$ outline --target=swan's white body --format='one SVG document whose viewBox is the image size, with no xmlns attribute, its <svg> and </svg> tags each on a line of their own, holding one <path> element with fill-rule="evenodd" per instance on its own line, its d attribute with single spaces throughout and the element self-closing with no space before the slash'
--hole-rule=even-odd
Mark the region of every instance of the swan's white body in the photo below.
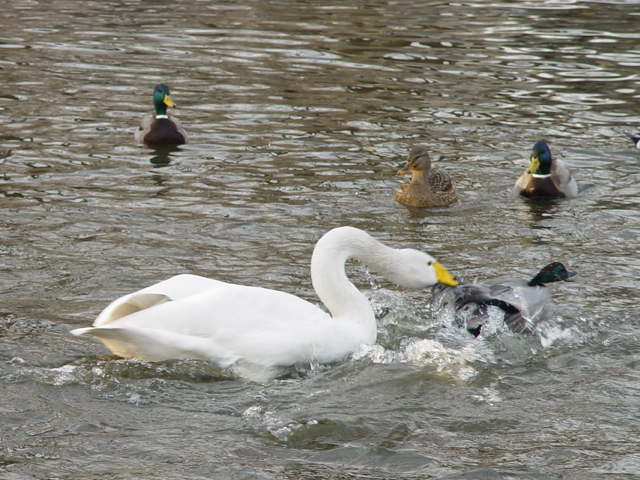
<svg viewBox="0 0 640 480">
<path fill-rule="evenodd" d="M 286 366 L 308 361 L 329 362 L 343 359 L 362 345 L 375 343 L 377 327 L 373 311 L 367 299 L 346 277 L 344 266 L 348 258 L 356 258 L 399 285 L 411 288 L 424 288 L 439 282 L 456 285 L 451 275 L 429 255 L 412 249 L 399 250 L 386 247 L 361 230 L 350 227 L 340 227 L 330 231 L 321 238 L 314 249 L 311 265 L 312 283 L 319 297 L 330 311 L 331 316 L 315 305 L 289 293 L 256 287 L 238 285 L 189 274 L 179 275 L 115 300 L 98 316 L 92 327 L 73 330 L 74 335 L 90 334 L 97 337 L 116 355 L 150 361 L 174 359 L 205 359 L 225 368 L 240 360 L 266 367 Z"/>
</svg>

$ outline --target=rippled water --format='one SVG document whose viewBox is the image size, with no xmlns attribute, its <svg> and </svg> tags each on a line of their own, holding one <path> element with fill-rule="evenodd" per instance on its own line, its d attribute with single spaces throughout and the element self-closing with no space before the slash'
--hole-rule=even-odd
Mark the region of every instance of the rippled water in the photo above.
<svg viewBox="0 0 640 480">
<path fill-rule="evenodd" d="M 639 128 L 640 6 L 634 1 L 441 1 L 267 2 L 16 0 L 4 7 L 0 37 L 0 204 L 1 208 L 0 292 L 0 478 L 220 479 L 615 479 L 640 478 L 640 395 L 638 314 L 639 154 L 622 132 Z M 427 249 L 458 275 L 471 279 L 510 274 L 528 277 L 551 260 L 564 261 L 579 273 L 575 282 L 553 285 L 556 315 L 528 337 L 500 331 L 476 340 L 453 328 L 446 314 L 431 311 L 428 292 L 401 292 L 354 265 L 351 275 L 373 302 L 379 321 L 379 341 L 337 365 L 308 365 L 267 383 L 248 382 L 201 362 L 142 363 L 114 358 L 92 339 L 69 336 L 69 329 L 86 326 L 111 299 L 182 271 L 285 290 L 315 301 L 307 270 L 313 244 L 328 228 L 348 224 L 363 228 L 390 245 Z M 457 182 L 461 202 L 446 209 L 412 210 L 395 203 L 392 194 L 401 181 L 394 173 L 413 143 L 425 143 Z M 532 144 L 542 137 L 574 170 L 582 191 L 577 199 L 532 205 L 507 193 L 526 163 Z M 169 83 L 191 143 L 169 153 L 133 145 L 133 132 L 150 106 L 151 87 L 160 81 Z"/>
</svg>

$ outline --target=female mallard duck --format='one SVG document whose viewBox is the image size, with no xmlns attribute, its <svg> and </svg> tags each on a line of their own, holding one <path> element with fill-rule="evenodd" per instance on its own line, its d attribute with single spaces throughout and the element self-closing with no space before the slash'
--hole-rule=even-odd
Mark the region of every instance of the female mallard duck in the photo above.
<svg viewBox="0 0 640 480">
<path fill-rule="evenodd" d="M 456 188 L 447 172 L 436 167 L 431 168 L 431 160 L 427 149 L 421 145 L 411 148 L 407 162 L 407 167 L 398 171 L 398 175 L 411 173 L 411 178 L 407 181 L 396 191 L 395 198 L 398 202 L 409 206 L 420 207 L 436 207 L 449 205 L 457 200 Z"/>
<path fill-rule="evenodd" d="M 452 303 L 455 313 L 455 321 L 458 326 L 464 327 L 476 337 L 480 335 L 482 327 L 489 322 L 488 306 L 495 306 L 504 311 L 504 321 L 511 331 L 518 333 L 532 330 L 530 324 L 548 316 L 551 303 L 551 297 L 545 285 L 553 282 L 567 280 L 576 274 L 570 271 L 560 262 L 554 262 L 545 266 L 530 280 L 507 278 L 496 279 L 474 284 L 461 284 L 451 287 L 436 285 L 432 288 L 432 303 L 440 307 Z"/>
<path fill-rule="evenodd" d="M 153 103 L 156 114 L 150 114 L 144 117 L 141 125 L 135 133 L 135 138 L 137 142 L 147 144 L 152 146 L 173 145 L 185 144 L 187 141 L 187 136 L 179 121 L 167 112 L 167 107 L 176 107 L 171 98 L 169 87 L 163 84 L 159 84 L 155 86 L 153 93 Z"/>
<path fill-rule="evenodd" d="M 549 147 L 545 141 L 538 141 L 534 146 L 531 154 L 529 167 L 517 180 L 514 187 L 514 192 L 526 197 L 535 198 L 544 198 L 573 197 L 577 195 L 578 189 L 576 182 L 567 166 L 560 160 L 552 157 Z"/>
<path fill-rule="evenodd" d="M 221 367 L 227 367 L 238 361 L 269 368 L 313 361 L 324 363 L 341 360 L 364 344 L 373 344 L 376 339 L 376 320 L 370 302 L 347 278 L 344 267 L 347 259 L 354 258 L 365 263 L 398 285 L 408 288 L 422 288 L 441 282 L 451 286 L 457 284 L 451 274 L 428 254 L 412 249 L 393 249 L 382 244 L 363 231 L 352 227 L 339 227 L 328 232 L 316 243 L 311 260 L 311 278 L 314 289 L 331 314 L 327 313 L 314 304 L 288 293 L 257 287 L 238 285 L 189 274 L 179 275 L 116 299 L 95 320 L 92 327 L 73 330 L 74 335 L 90 334 L 98 338 L 116 355 L 150 361 L 173 359 L 202 359 L 211 361 Z"/>
</svg>

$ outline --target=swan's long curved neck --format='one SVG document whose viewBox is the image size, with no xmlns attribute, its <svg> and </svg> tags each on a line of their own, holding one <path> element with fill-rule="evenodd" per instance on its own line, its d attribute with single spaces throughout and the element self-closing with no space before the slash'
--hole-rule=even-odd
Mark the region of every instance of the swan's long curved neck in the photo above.
<svg viewBox="0 0 640 480">
<path fill-rule="evenodd" d="M 380 243 L 363 231 L 350 227 L 341 227 L 326 233 L 317 243 L 312 256 L 311 265 L 311 275 L 314 288 L 318 296 L 334 318 L 343 318 L 351 322 L 356 322 L 368 329 L 375 340 L 376 324 L 375 317 L 371 306 L 367 298 L 348 280 L 345 271 L 345 262 L 350 258 L 354 258 L 368 265 L 373 269 L 381 273 L 387 270 L 388 258 L 394 250 Z"/>
</svg>

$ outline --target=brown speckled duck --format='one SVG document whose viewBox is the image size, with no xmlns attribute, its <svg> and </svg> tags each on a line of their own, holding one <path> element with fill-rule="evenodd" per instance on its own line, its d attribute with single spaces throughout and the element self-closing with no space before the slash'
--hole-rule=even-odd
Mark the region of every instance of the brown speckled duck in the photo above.
<svg viewBox="0 0 640 480">
<path fill-rule="evenodd" d="M 152 146 L 179 145 L 187 143 L 187 135 L 177 119 L 167 112 L 167 107 L 174 107 L 175 105 L 171 98 L 169 87 L 163 84 L 159 84 L 155 86 L 153 93 L 153 102 L 155 113 L 147 115 L 143 120 L 141 125 L 135 133 L 135 140 L 139 143 L 143 143 Z"/>
<path fill-rule="evenodd" d="M 450 205 L 457 200 L 456 187 L 447 172 L 431 165 L 431 159 L 425 146 L 416 146 L 411 149 L 407 162 L 407 167 L 398 171 L 398 174 L 411 174 L 411 178 L 400 186 L 395 195 L 395 200 L 407 206 L 420 207 L 437 207 Z"/>
<path fill-rule="evenodd" d="M 569 169 L 564 162 L 553 157 L 546 142 L 542 141 L 538 141 L 534 146 L 530 158 L 530 165 L 520 177 L 518 178 L 514 187 L 514 192 L 522 196 L 532 198 L 551 198 L 574 197 L 578 194 L 578 186 Z"/>
</svg>

